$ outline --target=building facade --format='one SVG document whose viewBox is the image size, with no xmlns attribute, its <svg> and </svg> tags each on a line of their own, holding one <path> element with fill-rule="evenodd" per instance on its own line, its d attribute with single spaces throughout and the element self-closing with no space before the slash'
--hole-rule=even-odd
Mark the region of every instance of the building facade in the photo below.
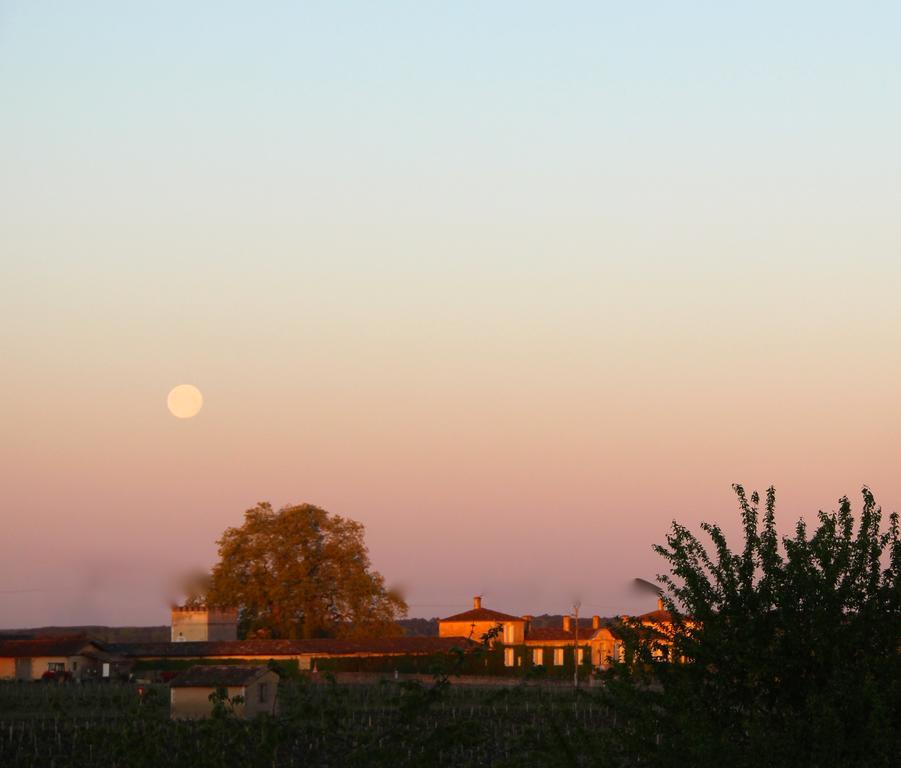
<svg viewBox="0 0 901 768">
<path fill-rule="evenodd" d="M 213 694 L 224 693 L 228 701 L 223 703 L 236 718 L 249 719 L 263 714 L 276 715 L 278 706 L 277 694 L 279 678 L 276 673 L 262 666 L 222 666 L 198 665 L 190 668 L 170 681 L 170 718 L 175 719 L 202 719 L 210 717 L 215 705 Z"/>
<path fill-rule="evenodd" d="M 27 681 L 48 678 L 84 680 L 108 678 L 116 672 L 121 662 L 121 658 L 107 652 L 100 644 L 81 635 L 0 641 L 0 679 Z"/>
</svg>

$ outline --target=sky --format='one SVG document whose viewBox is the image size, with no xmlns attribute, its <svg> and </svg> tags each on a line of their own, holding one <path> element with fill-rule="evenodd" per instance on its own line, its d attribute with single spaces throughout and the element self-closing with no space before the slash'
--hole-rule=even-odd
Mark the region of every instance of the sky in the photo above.
<svg viewBox="0 0 901 768">
<path fill-rule="evenodd" d="M 715 521 L 737 537 L 739 515 L 730 484 L 777 489 L 777 520 L 787 534 L 796 522 L 869 485 L 887 512 L 901 508 L 901 300 L 901 6 L 892 2 L 271 2 L 0 2 L 0 628 L 52 624 L 165 624 L 180 578 L 216 561 L 216 539 L 258 502 L 312 503 L 364 523 L 373 566 L 406 594 L 412 617 L 464 611 L 480 593 L 486 606 L 512 613 L 566 613 L 577 599 L 585 615 L 651 610 L 654 598 L 629 590 L 633 577 L 654 578 L 665 565 L 653 551 L 673 522 Z M 203 391 L 204 409 L 193 419 L 175 419 L 165 407 L 169 390 L 186 382 Z"/>
</svg>

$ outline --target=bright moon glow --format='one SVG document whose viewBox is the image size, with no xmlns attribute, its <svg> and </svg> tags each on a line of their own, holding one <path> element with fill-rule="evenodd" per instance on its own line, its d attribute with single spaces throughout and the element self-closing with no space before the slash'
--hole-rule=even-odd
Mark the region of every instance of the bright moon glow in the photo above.
<svg viewBox="0 0 901 768">
<path fill-rule="evenodd" d="M 168 395 L 167 402 L 168 407 L 171 413 L 178 418 L 185 419 L 194 417 L 201 410 L 203 403 L 203 397 L 201 391 L 192 385 L 186 384 L 181 384 L 172 389 Z"/>
</svg>

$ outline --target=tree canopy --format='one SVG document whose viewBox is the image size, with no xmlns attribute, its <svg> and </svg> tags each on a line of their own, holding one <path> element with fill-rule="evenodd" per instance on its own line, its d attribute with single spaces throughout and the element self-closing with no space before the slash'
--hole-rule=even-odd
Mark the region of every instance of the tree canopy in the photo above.
<svg viewBox="0 0 901 768">
<path fill-rule="evenodd" d="M 639 754 L 645 764 L 682 766 L 892 765 L 898 756 L 901 715 L 901 551 L 898 514 L 892 514 L 884 530 L 881 511 L 867 488 L 856 524 L 849 499 L 841 498 L 837 512 L 821 513 L 812 535 L 802 518 L 791 536 L 780 537 L 775 527 L 775 491 L 769 488 L 760 525 L 759 497 L 735 485 L 744 533 L 743 550 L 732 552 L 719 525 L 701 525 L 712 543 L 712 551 L 685 527 L 675 522 L 665 544 L 654 548 L 668 563 L 670 573 L 657 577 L 667 588 L 666 606 L 675 614 L 672 658 L 687 657 L 688 664 L 653 662 L 652 650 L 659 640 L 633 626 L 631 663 L 615 665 L 608 676 L 607 691 L 624 727 L 613 730 L 626 761 Z"/>
<path fill-rule="evenodd" d="M 395 621 L 405 615 L 407 607 L 400 595 L 385 586 L 384 578 L 371 567 L 362 524 L 333 514 L 310 504 L 286 506 L 276 511 L 266 501 L 246 511 L 243 525 L 227 529 L 218 542 L 219 561 L 213 566 L 208 590 L 201 599 L 211 607 L 238 607 L 241 634 L 285 638 L 376 636 L 400 633 Z"/>
</svg>

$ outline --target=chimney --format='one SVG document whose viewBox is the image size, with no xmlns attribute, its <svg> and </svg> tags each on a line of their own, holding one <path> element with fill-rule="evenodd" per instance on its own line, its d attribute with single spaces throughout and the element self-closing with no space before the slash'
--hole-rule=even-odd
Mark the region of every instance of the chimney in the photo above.
<svg viewBox="0 0 901 768">
<path fill-rule="evenodd" d="M 599 629 L 600 627 L 600 617 L 597 615 L 593 615 L 592 618 L 592 628 L 595 629 Z"/>
<path fill-rule="evenodd" d="M 481 596 L 475 596 L 473 599 L 473 606 L 475 610 L 481 609 Z"/>
<path fill-rule="evenodd" d="M 658 608 L 658 610 L 664 610 L 664 602 L 662 597 L 659 597 L 657 602 Z"/>
<path fill-rule="evenodd" d="M 563 632 L 572 632 L 572 621 L 570 616 L 564 614 L 563 619 Z"/>
</svg>

